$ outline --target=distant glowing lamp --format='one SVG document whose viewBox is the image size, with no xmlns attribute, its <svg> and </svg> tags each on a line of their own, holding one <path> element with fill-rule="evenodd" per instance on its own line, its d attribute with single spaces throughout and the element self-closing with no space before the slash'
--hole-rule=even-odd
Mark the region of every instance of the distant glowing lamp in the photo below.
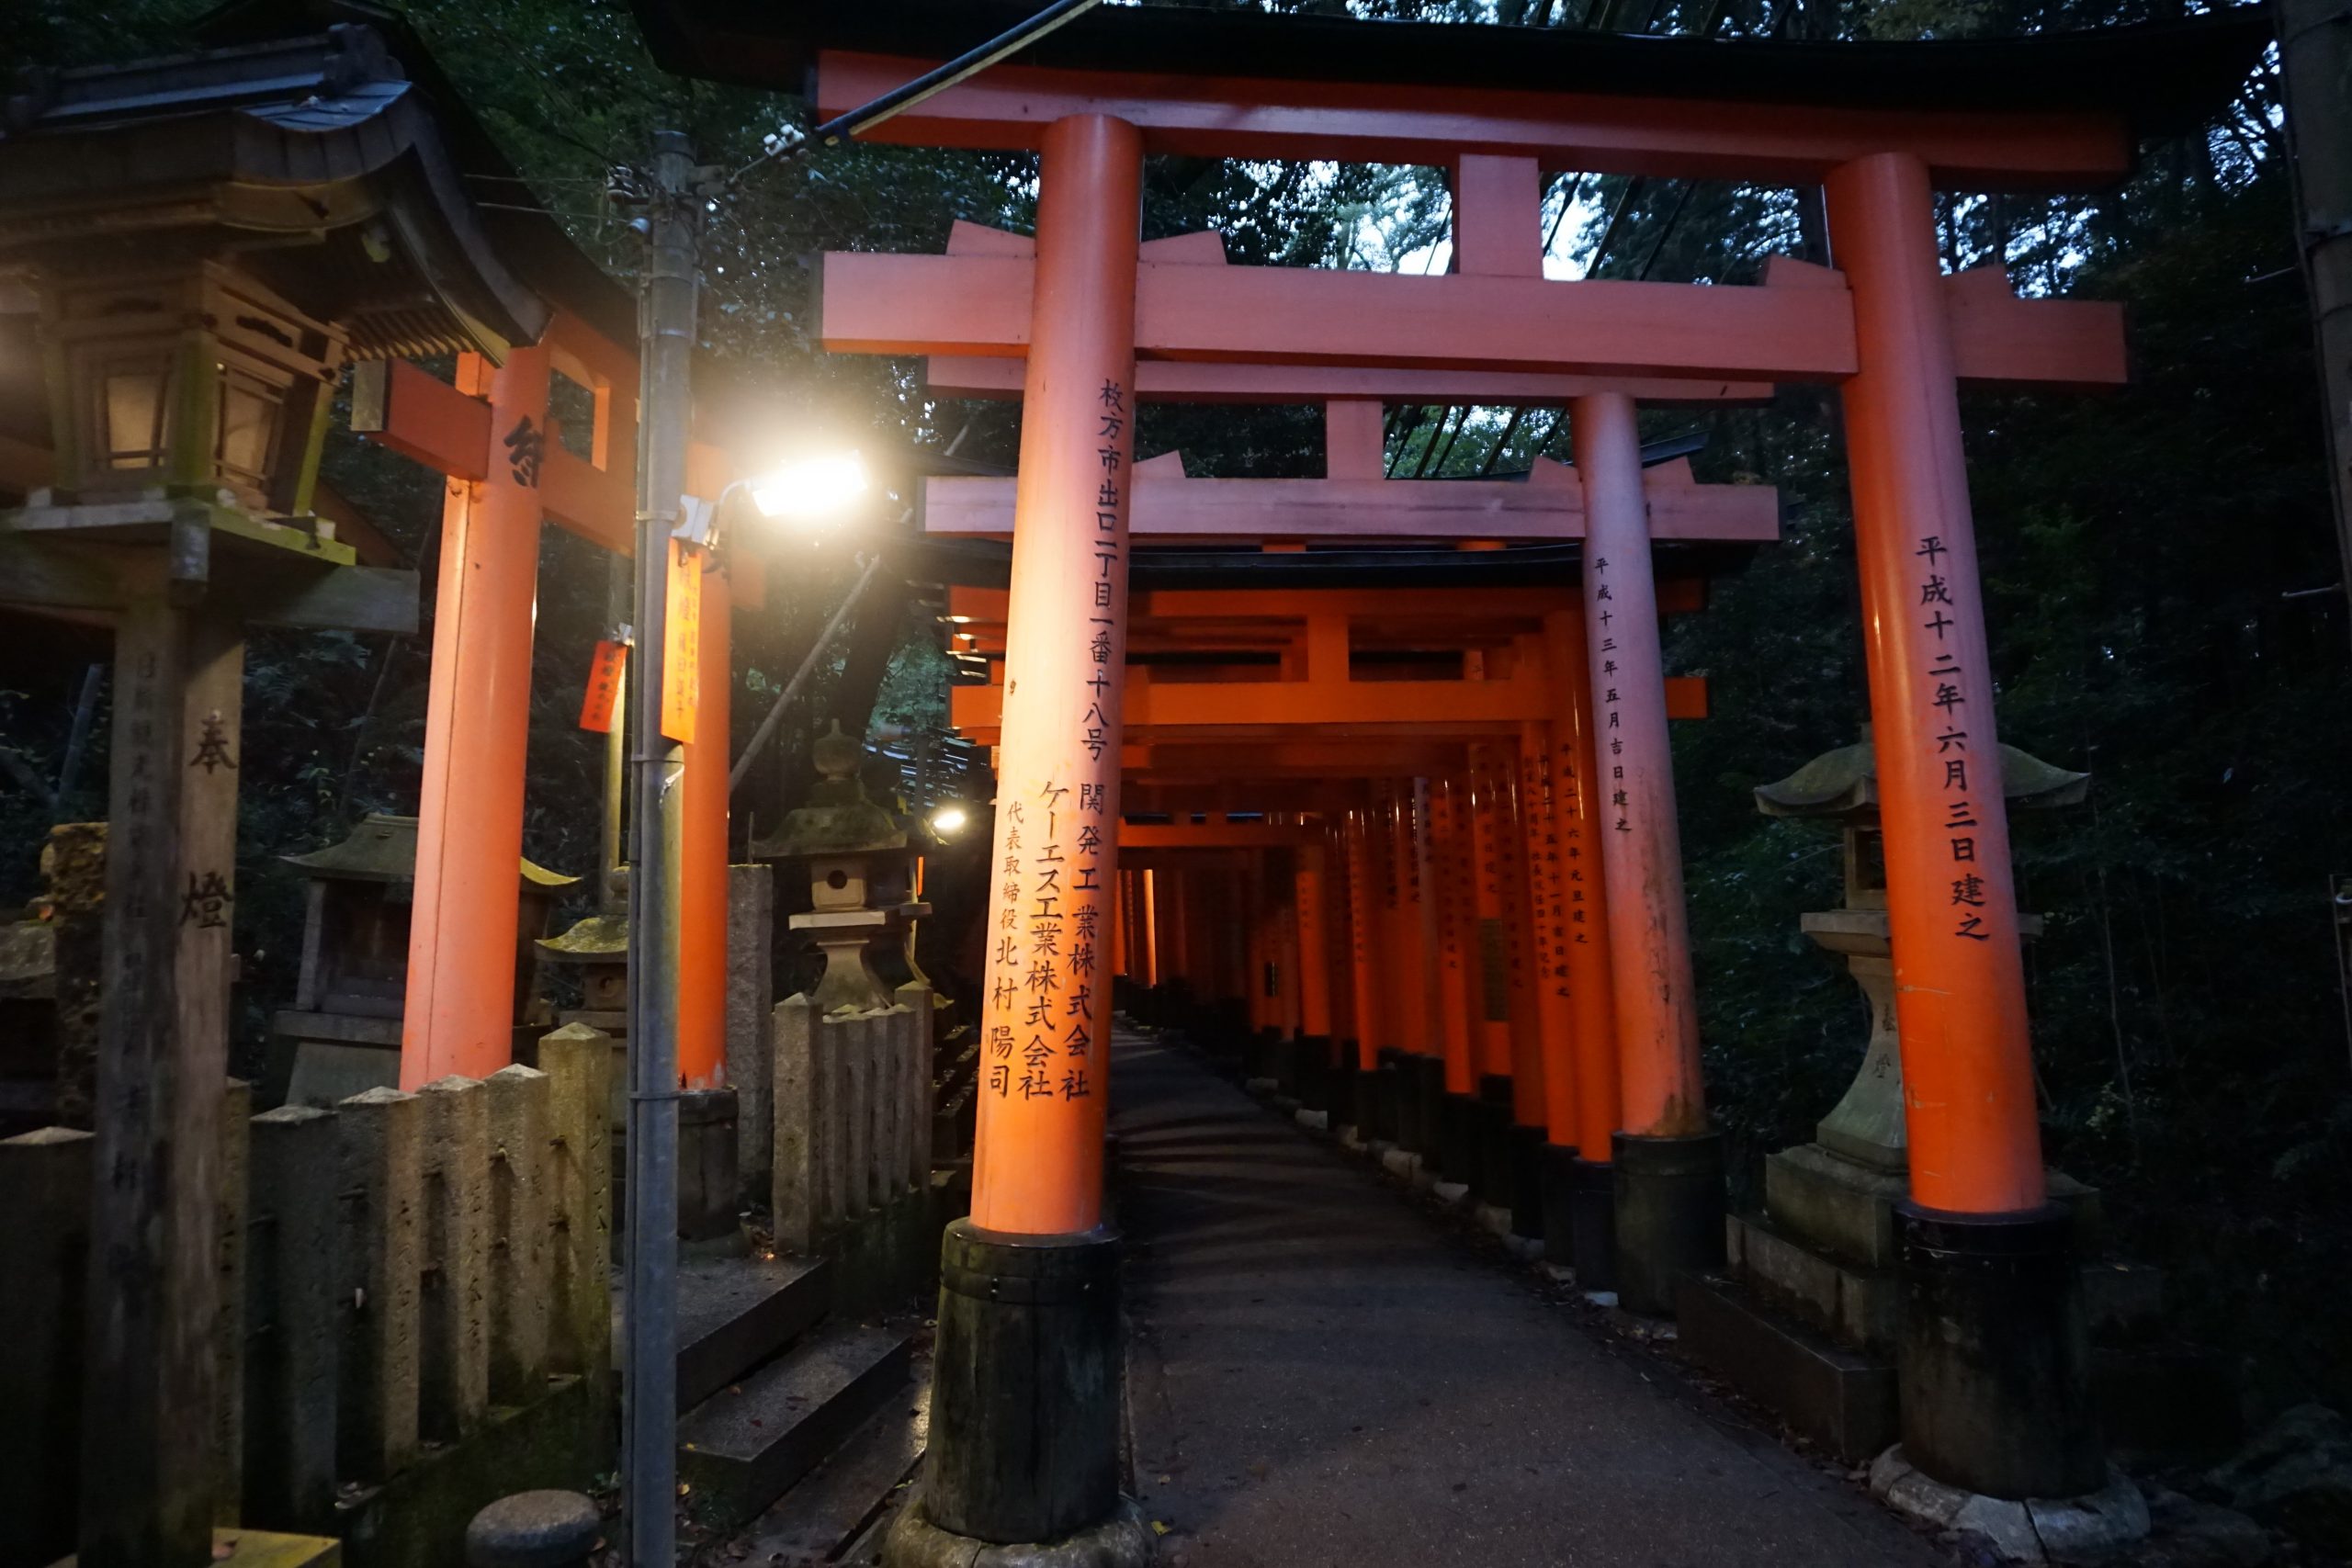
<svg viewBox="0 0 2352 1568">
<path fill-rule="evenodd" d="M 932 814 L 929 822 L 933 832 L 944 838 L 952 837 L 962 830 L 969 822 L 969 814 L 963 805 L 951 802 L 941 806 Z"/>
</svg>

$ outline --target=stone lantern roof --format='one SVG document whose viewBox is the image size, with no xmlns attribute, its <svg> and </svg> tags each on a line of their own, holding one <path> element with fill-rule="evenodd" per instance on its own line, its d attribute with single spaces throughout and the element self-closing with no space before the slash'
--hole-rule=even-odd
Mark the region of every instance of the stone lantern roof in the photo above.
<svg viewBox="0 0 2352 1568">
<path fill-rule="evenodd" d="M 1814 758 L 1784 779 L 1754 788 L 1759 812 L 1774 818 L 1875 818 L 1879 806 L 1874 747 L 1868 739 Z M 2086 794 L 2090 774 L 2057 767 L 2005 743 L 2000 748 L 2005 798 L 2021 808 L 2057 807 L 2079 803 Z"/>
<path fill-rule="evenodd" d="M 843 733 L 837 719 L 828 733 L 812 746 L 812 760 L 821 778 L 812 792 L 810 804 L 787 814 L 778 830 L 752 847 L 753 858 L 788 860 L 905 851 L 909 844 L 908 833 L 892 814 L 871 798 L 856 773 L 864 750 L 858 741 Z"/>
</svg>

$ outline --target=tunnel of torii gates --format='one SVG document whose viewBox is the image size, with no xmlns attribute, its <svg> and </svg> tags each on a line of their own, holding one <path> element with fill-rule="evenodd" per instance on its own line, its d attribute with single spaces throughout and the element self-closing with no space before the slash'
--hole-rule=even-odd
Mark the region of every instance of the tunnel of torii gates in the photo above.
<svg viewBox="0 0 2352 1568">
<path fill-rule="evenodd" d="M 1203 11 L 1106 8 L 878 127 L 877 141 L 1041 153 L 1035 241 L 966 230 L 947 255 L 833 254 L 823 260 L 821 340 L 831 351 L 931 356 L 939 390 L 1019 392 L 1024 407 L 1017 481 L 932 481 L 929 526 L 1013 534 L 1008 592 L 957 601 L 1002 649 L 1001 686 L 959 693 L 956 717 L 998 748 L 973 1213 L 944 1239 L 929 1475 L 888 1552 L 908 1566 L 997 1545 L 1070 1540 L 1102 1561 L 1140 1560 L 1150 1541 L 1117 1493 L 1116 1237 L 1102 1216 L 1111 942 L 1134 971 L 1250 997 L 1255 1022 L 1318 1037 L 1351 1030 L 1358 1074 L 1388 1044 L 1461 1097 L 1507 1073 L 1510 1122 L 1610 1172 L 1621 1291 L 1637 1296 L 1721 1247 L 1721 1159 L 1707 1130 L 1676 841 L 1652 538 L 1747 516 L 1664 473 L 1643 483 L 1634 412 L 1659 389 L 1811 382 L 1840 389 L 1850 468 L 1912 1168 L 1903 1230 L 1902 1423 L 1912 1461 L 1941 1481 L 2011 1497 L 2085 1495 L 2104 1481 L 2066 1227 L 2046 1201 L 1986 639 L 1957 400 L 1961 385 L 2098 387 L 2125 377 L 2121 314 L 2105 303 L 2015 298 L 2000 270 L 1942 274 L 1936 192 L 2085 190 L 2127 175 L 2142 135 L 2192 127 L 2237 87 L 2261 42 L 2242 17 L 2006 42 L 1799 45 L 1625 38 Z M 1397 374 L 1396 396 L 1510 400 L 1476 377 L 1567 376 L 1576 462 L 1491 503 L 1371 479 L 1372 414 L 1337 400 L 1331 476 L 1320 481 L 1156 480 L 1133 457 L 1139 398 L 1366 400 L 1389 393 L 1302 376 L 1313 367 Z M 1146 154 L 1435 164 L 1453 181 L 1453 270 L 1433 276 L 1227 265 L 1214 240 L 1137 241 Z M 1542 193 L 1558 170 L 1823 186 L 1834 267 L 1776 261 L 1754 287 L 1544 278 Z M 649 40 L 672 70 L 807 92 L 820 118 L 870 101 L 1023 9 L 878 0 L 748 8 L 722 0 L 639 0 Z M 1126 592 L 1148 583 L 1152 543 L 1239 537 L 1267 548 L 1365 536 L 1524 546 L 1583 535 L 1576 590 Z M 1187 682 L 1150 656 L 1216 625 L 1276 653 L 1275 680 Z M 1424 616 L 1447 626 L 1460 668 L 1375 682 L 1367 655 Z M 1473 1007 L 1464 944 L 1497 920 L 1504 945 L 1502 1006 Z M 1255 965 L 1296 942 L 1297 991 L 1265 995 Z"/>
</svg>

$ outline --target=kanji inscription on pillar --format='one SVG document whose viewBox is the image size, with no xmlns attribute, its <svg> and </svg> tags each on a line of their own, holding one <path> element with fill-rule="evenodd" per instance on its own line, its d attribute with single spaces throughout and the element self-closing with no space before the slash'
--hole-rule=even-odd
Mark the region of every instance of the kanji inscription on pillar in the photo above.
<svg viewBox="0 0 2352 1568">
<path fill-rule="evenodd" d="M 1984 826 L 1973 799 L 1976 789 L 1988 786 L 1998 800 L 2003 784 L 1998 755 L 1972 750 L 1970 741 L 1970 675 L 1946 640 L 1957 623 L 1947 612 L 1953 604 L 1949 580 L 1939 568 L 1951 552 L 1939 535 L 1922 536 L 1912 554 L 1917 562 L 1918 615 L 1921 631 L 1935 639 L 1918 679 L 1936 747 L 1940 807 L 1939 826 L 1950 864 L 1951 936 L 1961 941 L 1989 942 L 2007 912 L 1987 897 L 1987 880 L 1978 868 L 1978 830 Z"/>
</svg>

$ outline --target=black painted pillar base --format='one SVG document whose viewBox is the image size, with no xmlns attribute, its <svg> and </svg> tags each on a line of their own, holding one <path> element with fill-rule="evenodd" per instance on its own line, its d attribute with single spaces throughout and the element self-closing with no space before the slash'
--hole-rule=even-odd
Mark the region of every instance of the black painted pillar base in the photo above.
<svg viewBox="0 0 2352 1568">
<path fill-rule="evenodd" d="M 740 1238 L 738 1161 L 738 1098 L 733 1089 L 683 1090 L 678 1097 L 677 1170 L 678 1235 L 683 1241 L 721 1245 Z"/>
<path fill-rule="evenodd" d="M 1575 1253 L 1575 1170 L 1577 1149 L 1544 1142 L 1536 1152 L 1543 1215 L 1543 1236 L 1546 1263 L 1562 1269 L 1573 1268 Z"/>
<path fill-rule="evenodd" d="M 1444 1181 L 1475 1187 L 1478 1164 L 1479 1103 L 1470 1095 L 1448 1092 L 1443 1099 L 1437 1164 L 1440 1175 Z"/>
<path fill-rule="evenodd" d="M 1438 1159 L 1442 1134 L 1445 1095 L 1443 1061 L 1441 1056 L 1420 1055 L 1410 1057 L 1415 1077 L 1415 1136 L 1404 1145 L 1430 1163 Z"/>
<path fill-rule="evenodd" d="M 1586 1159 L 1578 1153 L 1569 1161 L 1571 1248 L 1567 1260 L 1576 1272 L 1578 1288 L 1589 1292 L 1606 1292 L 1617 1289 L 1615 1227 L 1615 1171 L 1611 1164 Z"/>
<path fill-rule="evenodd" d="M 1399 1148 L 1418 1153 L 1425 1143 L 1422 1097 L 1421 1057 L 1408 1050 L 1399 1049 L 1394 1060 L 1395 1103 L 1394 1141 Z"/>
<path fill-rule="evenodd" d="M 1369 1138 L 1392 1143 L 1397 1141 L 1405 1084 L 1405 1070 L 1402 1063 L 1403 1054 L 1397 1047 L 1385 1046 L 1377 1049 L 1377 1065 L 1372 1088 L 1373 1117 L 1365 1132 Z"/>
<path fill-rule="evenodd" d="M 1510 1130 L 1510 1155 L 1512 1177 L 1511 1217 L 1513 1235 L 1538 1241 L 1545 1239 L 1545 1195 L 1541 1155 L 1547 1145 L 1545 1129 L 1515 1123 Z"/>
<path fill-rule="evenodd" d="M 1359 1043 L 1344 1040 L 1340 1045 L 1333 1089 L 1333 1126 L 1352 1128 L 1358 1142 L 1368 1140 L 1373 1134 L 1375 1113 L 1373 1102 L 1377 1082 L 1376 1072 L 1362 1068 Z"/>
<path fill-rule="evenodd" d="M 1331 1082 L 1334 1070 L 1334 1043 L 1329 1036 L 1305 1034 L 1297 1036 L 1293 1044 L 1293 1076 L 1289 1089 L 1306 1111 L 1329 1112 L 1335 1109 L 1331 1094 Z"/>
<path fill-rule="evenodd" d="M 1512 1201 L 1514 1188 L 1510 1143 L 1512 1127 L 1511 1080 L 1507 1075 L 1483 1075 L 1476 1109 L 1479 1121 L 1478 1142 L 1478 1171 L 1472 1183 L 1478 1201 L 1498 1209 L 1507 1209 Z"/>
<path fill-rule="evenodd" d="M 1960 1214 L 1922 1209 L 1907 1201 L 1896 1204 L 1901 1313 L 1897 1369 L 1904 1450 L 1910 1461 L 1932 1479 L 2002 1499 L 2072 1497 L 2096 1492 L 2108 1482 L 2107 1463 L 2090 1385 L 2090 1350 L 2072 1220 L 2058 1207 L 2000 1214 Z"/>
<path fill-rule="evenodd" d="M 1724 1259 L 1725 1201 L 1722 1138 L 1716 1134 L 1668 1138 L 1639 1136 L 1620 1132 L 1611 1140 L 1616 1171 L 1615 1227 L 1618 1301 L 1627 1311 L 1672 1317 L 1679 1279 L 1683 1273 L 1721 1269 Z"/>
<path fill-rule="evenodd" d="M 1119 1443 L 1123 1371 L 1119 1302 L 1119 1237 L 1107 1224 L 1078 1235 L 1033 1236 L 985 1231 L 962 1218 L 944 1234 L 929 1439 L 921 1509 L 928 1532 L 993 1544 L 1057 1542 L 1111 1522 L 1119 1512 Z M 903 1549 L 895 1530 L 884 1559 L 894 1568 L 922 1568 L 940 1560 L 911 1537 Z"/>
</svg>

